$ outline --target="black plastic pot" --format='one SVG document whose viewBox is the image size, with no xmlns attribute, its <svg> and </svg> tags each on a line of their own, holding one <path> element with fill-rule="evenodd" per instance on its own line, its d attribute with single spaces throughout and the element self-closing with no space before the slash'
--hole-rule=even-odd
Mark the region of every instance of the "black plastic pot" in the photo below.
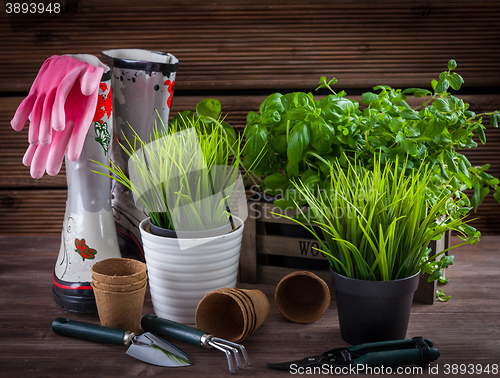
<svg viewBox="0 0 500 378">
<path fill-rule="evenodd" d="M 353 345 L 370 342 L 405 339 L 411 310 L 414 293 L 418 286 L 420 271 L 410 277 L 398 280 L 386 281 L 372 281 L 349 278 L 339 274 L 330 269 L 333 286 L 335 290 L 341 335 L 344 341 Z"/>
</svg>

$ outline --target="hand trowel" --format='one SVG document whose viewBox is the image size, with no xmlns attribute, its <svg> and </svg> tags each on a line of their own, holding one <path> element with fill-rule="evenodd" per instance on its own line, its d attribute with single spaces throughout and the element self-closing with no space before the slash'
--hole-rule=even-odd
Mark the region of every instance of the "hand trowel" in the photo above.
<svg viewBox="0 0 500 378">
<path fill-rule="evenodd" d="M 55 318 L 52 324 L 52 330 L 56 333 L 60 335 L 77 338 L 89 341 L 122 345 L 129 346 L 126 353 L 142 361 L 159 366 L 175 367 L 192 365 L 189 358 L 184 352 L 172 344 L 148 332 L 138 336 L 132 332 L 69 319 L 63 318 Z"/>
</svg>

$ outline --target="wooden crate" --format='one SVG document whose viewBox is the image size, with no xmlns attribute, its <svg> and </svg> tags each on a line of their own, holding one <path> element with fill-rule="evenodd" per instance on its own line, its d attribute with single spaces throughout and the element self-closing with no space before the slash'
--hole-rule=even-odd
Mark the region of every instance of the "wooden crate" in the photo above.
<svg viewBox="0 0 500 378">
<path fill-rule="evenodd" d="M 248 217 L 245 223 L 240 262 L 240 282 L 247 283 L 277 284 L 285 275 L 298 270 L 308 270 L 318 275 L 331 287 L 329 265 L 326 257 L 315 249 L 320 247 L 318 242 L 309 236 L 304 228 L 291 221 L 272 213 L 282 212 L 271 203 L 248 201 Z M 418 303 L 433 304 L 435 298 L 436 282 L 427 282 L 427 275 L 422 275 L 413 300 Z M 449 232 L 442 239 L 431 244 L 432 252 L 441 251 L 449 246 L 450 240 Z M 288 235 L 280 234 L 285 229 Z"/>
</svg>

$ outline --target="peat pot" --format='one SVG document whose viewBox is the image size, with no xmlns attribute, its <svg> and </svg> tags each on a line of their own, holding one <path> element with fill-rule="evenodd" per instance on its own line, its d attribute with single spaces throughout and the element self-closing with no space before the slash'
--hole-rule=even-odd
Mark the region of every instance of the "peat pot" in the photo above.
<svg viewBox="0 0 500 378">
<path fill-rule="evenodd" d="M 414 293 L 418 286 L 420 271 L 411 277 L 388 281 L 371 281 L 350 278 L 339 274 L 330 269 L 333 286 L 335 290 L 341 336 L 344 341 L 353 345 L 370 342 L 405 339 L 411 310 Z"/>
<path fill-rule="evenodd" d="M 148 274 L 149 283 L 153 307 L 156 315 L 174 321 L 187 324 L 194 324 L 197 305 L 204 296 L 210 292 L 225 287 L 236 287 L 242 236 L 244 225 L 240 218 L 233 216 L 237 230 L 222 235 L 187 239 L 154 235 L 150 231 L 149 217 L 140 223 L 140 228 Z"/>
</svg>

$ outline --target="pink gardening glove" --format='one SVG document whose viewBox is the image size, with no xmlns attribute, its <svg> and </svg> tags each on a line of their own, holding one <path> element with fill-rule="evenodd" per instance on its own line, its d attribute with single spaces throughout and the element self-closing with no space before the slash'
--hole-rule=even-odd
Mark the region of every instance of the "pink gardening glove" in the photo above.
<svg viewBox="0 0 500 378">
<path fill-rule="evenodd" d="M 23 158 L 23 164 L 30 167 L 30 173 L 33 178 L 37 179 L 42 177 L 45 172 L 50 175 L 56 175 L 60 171 L 66 150 L 68 147 L 68 159 L 75 162 L 79 157 L 82 150 L 86 135 L 91 124 L 96 110 L 98 91 L 89 96 L 82 96 L 78 81 L 72 88 L 67 97 L 64 108 L 66 123 L 64 130 L 59 132 L 52 130 L 52 141 L 50 145 L 46 146 L 41 144 L 35 145 L 30 145 Z"/>
<path fill-rule="evenodd" d="M 30 125 L 28 138 L 30 145 L 41 144 L 45 146 L 50 145 L 52 138 L 53 131 L 59 132 L 65 129 L 65 122 L 64 105 L 69 93 L 77 81 L 82 95 L 85 96 L 94 95 L 99 85 L 103 71 L 103 67 L 98 67 L 66 55 L 62 56 L 54 55 L 44 62 L 32 86 L 28 95 L 20 104 L 11 122 L 13 129 L 17 131 L 21 131 L 29 116 Z"/>
<path fill-rule="evenodd" d="M 31 110 L 29 137 L 30 144 L 23 158 L 23 164 L 30 167 L 30 173 L 33 178 L 41 178 L 46 171 L 50 175 L 56 175 L 60 170 L 66 149 L 69 144 L 68 159 L 74 161 L 78 159 L 82 150 L 85 138 L 96 110 L 99 86 L 105 66 L 95 56 L 88 55 L 53 56 L 44 63 L 34 83 L 27 98 L 21 103 L 11 123 L 14 129 L 21 130 L 26 122 L 25 116 Z M 49 95 L 42 93 L 49 87 Z"/>
</svg>

